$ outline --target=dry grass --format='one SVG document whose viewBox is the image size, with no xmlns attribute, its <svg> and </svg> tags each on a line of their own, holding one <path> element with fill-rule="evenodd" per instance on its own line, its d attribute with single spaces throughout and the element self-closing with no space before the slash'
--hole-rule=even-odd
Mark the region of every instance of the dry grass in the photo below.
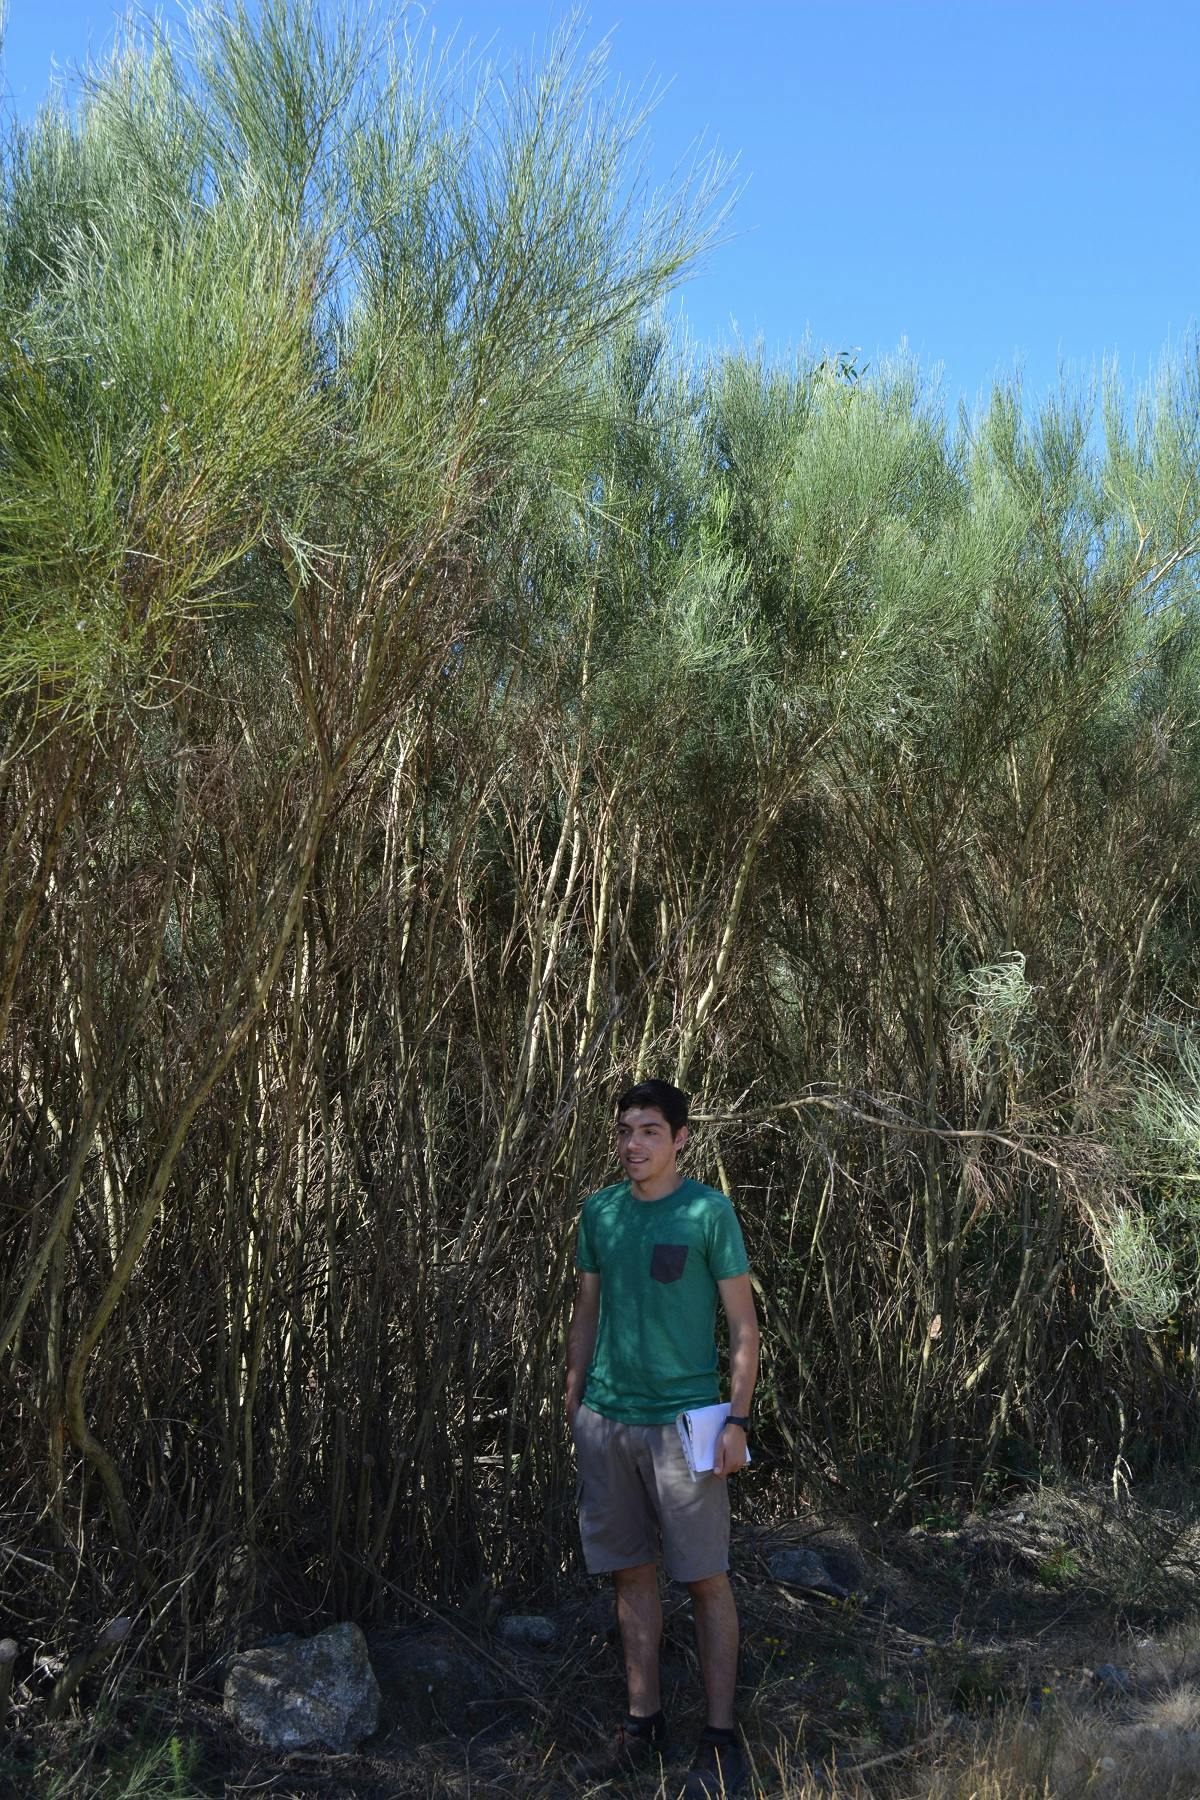
<svg viewBox="0 0 1200 1800">
<path fill-rule="evenodd" d="M 934 1771 L 910 1792 L 913 1800 L 1082 1800 L 1191 1800 L 1200 1792 L 1200 1710 L 1194 1690 L 1174 1695 L 1166 1708 L 1139 1708 L 1121 1722 L 1082 1708 L 1037 1725 L 1027 1720 L 1006 1719 L 978 1741 L 965 1758 Z"/>
<path fill-rule="evenodd" d="M 754 1770 L 754 1800 L 1134 1800 L 1177 1800 L 1200 1794 L 1200 1557 L 1187 1511 L 1142 1501 L 1114 1510 L 1098 1490 L 1040 1492 L 952 1531 L 896 1531 L 886 1538 L 808 1515 L 785 1529 L 740 1529 L 735 1576 L 743 1628 L 741 1719 Z M 588 1800 L 602 1795 L 674 1800 L 700 1722 L 700 1683 L 687 1597 L 667 1590 L 663 1672 L 675 1748 L 664 1778 L 618 1788 L 582 1784 L 571 1775 L 574 1753 L 594 1748 L 622 1707 L 624 1682 L 608 1590 L 577 1583 L 546 1599 L 558 1631 L 552 1650 L 515 1650 L 466 1613 L 416 1617 L 372 1632 L 372 1654 L 385 1698 L 381 1732 L 368 1751 L 352 1757 L 274 1758 L 238 1738 L 219 1714 L 219 1670 L 210 1693 L 171 1710 L 135 1691 L 127 1674 L 112 1692 L 84 1695 L 90 1716 L 39 1729 L 35 1704 L 21 1699 L 12 1744 L 24 1761 L 13 1791 L 67 1800 L 189 1800 L 269 1795 L 291 1800 Z M 786 1588 L 770 1579 L 769 1555 L 785 1541 L 815 1545 L 854 1595 L 840 1602 Z M 1146 1602 L 1129 1598 L 1139 1569 Z M 1108 1663 L 1121 1675 L 1097 1678 Z"/>
</svg>

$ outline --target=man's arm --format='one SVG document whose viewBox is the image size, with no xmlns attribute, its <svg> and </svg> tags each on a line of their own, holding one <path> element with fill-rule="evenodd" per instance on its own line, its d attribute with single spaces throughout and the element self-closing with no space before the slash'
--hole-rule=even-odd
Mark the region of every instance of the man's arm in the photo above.
<svg viewBox="0 0 1200 1800">
<path fill-rule="evenodd" d="M 593 1354 L 599 1317 L 601 1277 L 598 1272 L 579 1271 L 575 1302 L 567 1338 L 566 1405 L 568 1423 L 572 1425 L 582 1399 L 586 1376 Z"/>
<path fill-rule="evenodd" d="M 748 1416 L 757 1375 L 759 1350 L 759 1331 L 750 1278 L 747 1273 L 718 1281 L 718 1289 L 728 1324 L 730 1348 L 730 1411 L 735 1416 Z M 714 1460 L 714 1474 L 726 1476 L 742 1468 L 747 1460 L 746 1434 L 740 1426 L 726 1425 L 718 1438 Z"/>
</svg>

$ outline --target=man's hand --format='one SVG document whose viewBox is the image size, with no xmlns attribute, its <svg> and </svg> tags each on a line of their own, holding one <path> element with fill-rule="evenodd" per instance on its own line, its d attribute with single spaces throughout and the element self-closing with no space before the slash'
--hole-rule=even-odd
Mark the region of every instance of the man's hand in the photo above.
<svg viewBox="0 0 1200 1800">
<path fill-rule="evenodd" d="M 723 1479 L 745 1467 L 748 1459 L 746 1434 L 742 1426 L 726 1423 L 719 1434 L 714 1453 L 713 1473 Z"/>
</svg>

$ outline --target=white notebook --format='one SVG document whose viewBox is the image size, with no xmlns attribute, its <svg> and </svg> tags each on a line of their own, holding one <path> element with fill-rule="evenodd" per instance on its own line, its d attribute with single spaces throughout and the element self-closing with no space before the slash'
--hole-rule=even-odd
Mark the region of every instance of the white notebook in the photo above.
<svg viewBox="0 0 1200 1800">
<path fill-rule="evenodd" d="M 718 1403 L 681 1413 L 676 1420 L 677 1427 L 687 1463 L 694 1479 L 713 1470 L 717 1438 L 731 1409 L 730 1403 Z M 747 1464 L 751 1458 L 747 1450 Z"/>
</svg>

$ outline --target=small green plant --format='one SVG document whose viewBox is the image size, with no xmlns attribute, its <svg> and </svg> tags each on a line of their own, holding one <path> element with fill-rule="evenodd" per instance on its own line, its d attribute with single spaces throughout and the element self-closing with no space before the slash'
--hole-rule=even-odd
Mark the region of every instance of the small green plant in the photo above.
<svg viewBox="0 0 1200 1800">
<path fill-rule="evenodd" d="M 1012 1686 L 1009 1672 L 1001 1658 L 987 1655 L 978 1657 L 965 1656 L 954 1671 L 952 1694 L 952 1702 L 958 1710 L 971 1713 L 991 1712 L 1012 1699 Z"/>
<path fill-rule="evenodd" d="M 199 1764 L 199 1747 L 194 1740 L 185 1740 L 173 1733 L 164 1743 L 143 1749 L 120 1769 L 114 1769 L 112 1793 L 121 1800 L 196 1800 L 202 1790 L 197 1786 L 195 1778 Z"/>
<path fill-rule="evenodd" d="M 1054 1547 L 1038 1564 L 1038 1576 L 1043 1586 L 1060 1590 L 1070 1585 L 1081 1574 L 1081 1562 L 1077 1552 L 1065 1544 Z"/>
<path fill-rule="evenodd" d="M 69 1770 L 50 1770 L 44 1758 L 20 1771 L 30 1793 L 37 1793 L 41 1800 L 76 1800 L 84 1792 L 89 1800 L 203 1800 L 215 1790 L 201 1778 L 203 1751 L 199 1740 L 173 1733 L 163 1741 L 148 1743 L 143 1735 L 124 1750 L 108 1757 L 106 1768 L 91 1767 L 84 1776 L 73 1759 Z M 16 1773 L 1 1765 L 0 1773 Z"/>
</svg>

